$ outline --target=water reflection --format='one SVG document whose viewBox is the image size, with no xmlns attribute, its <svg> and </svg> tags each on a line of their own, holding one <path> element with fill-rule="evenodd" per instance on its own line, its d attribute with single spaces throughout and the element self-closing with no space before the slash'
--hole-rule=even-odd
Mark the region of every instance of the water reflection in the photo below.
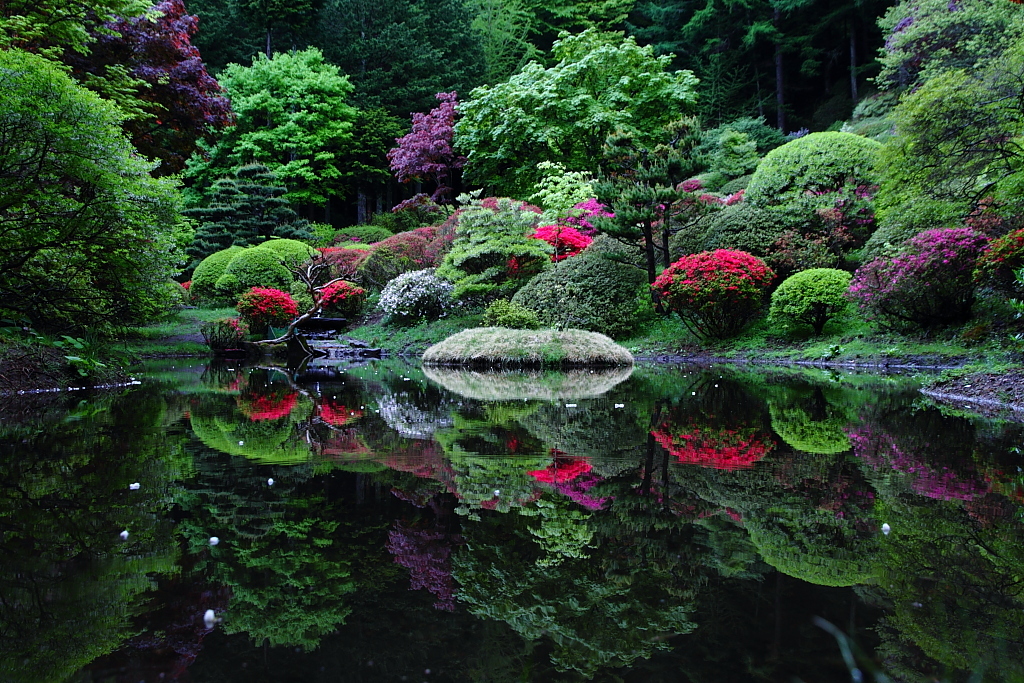
<svg viewBox="0 0 1024 683">
<path fill-rule="evenodd" d="M 429 675 L 433 680 L 849 680 L 835 640 L 809 622 L 814 615 L 829 619 L 860 646 L 862 670 L 912 680 L 1007 680 L 1024 676 L 1021 591 L 1021 427 L 948 415 L 921 402 L 911 388 L 869 377 L 826 375 L 782 376 L 727 368 L 638 368 L 634 372 L 501 375 L 427 371 L 399 362 L 375 362 L 302 376 L 274 367 L 159 367 L 140 389 L 14 412 L 0 427 L 3 505 L 0 672 L 5 680 L 252 680 L 252 667 L 271 679 L 294 675 L 358 681 Z M 201 619 L 208 608 L 223 620 L 211 631 Z"/>
</svg>

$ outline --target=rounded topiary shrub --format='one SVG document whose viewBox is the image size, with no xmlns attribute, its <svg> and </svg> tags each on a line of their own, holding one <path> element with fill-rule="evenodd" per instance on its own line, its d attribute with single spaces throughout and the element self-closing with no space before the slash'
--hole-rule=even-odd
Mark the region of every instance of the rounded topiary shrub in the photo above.
<svg viewBox="0 0 1024 683">
<path fill-rule="evenodd" d="M 241 296 L 236 307 L 242 320 L 257 334 L 264 334 L 270 325 L 280 326 L 290 323 L 298 314 L 297 306 L 289 293 L 273 288 L 253 287 Z"/>
<path fill-rule="evenodd" d="M 483 326 L 516 329 L 536 329 L 541 326 L 536 312 L 520 304 L 504 299 L 500 299 L 493 302 L 488 306 L 483 315 Z"/>
<path fill-rule="evenodd" d="M 852 275 L 848 272 L 827 268 L 817 268 L 799 272 L 786 279 L 772 294 L 769 316 L 772 323 L 784 328 L 792 329 L 807 325 L 812 328 L 815 334 L 820 334 L 827 322 L 842 315 L 850 305 L 847 295 Z"/>
<path fill-rule="evenodd" d="M 216 286 L 218 280 L 223 274 L 228 265 L 234 257 L 245 249 L 240 246 L 233 246 L 209 255 L 198 264 L 193 273 L 190 289 L 192 299 L 199 303 L 207 303 L 214 302 L 218 297 Z"/>
<path fill-rule="evenodd" d="M 1004 291 L 1011 292 L 1015 289 L 1016 283 L 1015 272 L 1024 266 L 1024 229 L 1020 229 L 993 240 L 979 258 L 974 273 L 975 283 L 991 286 Z"/>
<path fill-rule="evenodd" d="M 431 227 L 424 227 L 390 236 L 371 247 L 370 252 L 358 265 L 358 274 L 360 281 L 369 286 L 381 288 L 388 282 L 403 273 L 437 266 L 440 260 L 440 252 L 434 247 L 438 229 Z"/>
<path fill-rule="evenodd" d="M 289 289 L 293 279 L 292 274 L 282 265 L 280 257 L 271 249 L 254 247 L 242 250 L 233 257 L 216 284 L 218 296 L 233 299 L 251 287 L 270 287 L 282 289 Z"/>
<path fill-rule="evenodd" d="M 726 207 L 713 215 L 710 219 L 703 243 L 703 250 L 729 249 L 743 251 L 762 258 L 768 258 L 773 251 L 774 246 L 789 228 L 782 213 L 768 209 L 756 207 L 745 201 Z"/>
<path fill-rule="evenodd" d="M 542 325 L 562 329 L 581 329 L 598 332 L 614 338 L 629 334 L 636 326 L 642 313 L 650 307 L 650 294 L 646 287 L 646 277 L 642 269 L 614 260 L 623 248 L 608 236 L 600 236 L 578 256 L 558 262 L 549 270 L 533 278 L 512 297 L 511 301 L 535 310 Z"/>
<path fill-rule="evenodd" d="M 759 163 L 746 189 L 745 200 L 756 206 L 768 206 L 782 204 L 808 193 L 832 192 L 848 185 L 856 186 L 878 184 L 874 168 L 876 156 L 881 147 L 879 142 L 852 133 L 832 132 L 818 132 L 801 137 L 771 151 Z"/>
<path fill-rule="evenodd" d="M 317 250 L 305 243 L 297 240 L 278 238 L 280 239 L 270 239 L 255 248 L 268 250 L 275 254 L 280 261 L 287 266 L 292 266 L 301 264 L 307 261 L 318 253 Z"/>
<path fill-rule="evenodd" d="M 988 241 L 985 236 L 968 228 L 926 230 L 907 241 L 895 256 L 876 258 L 856 271 L 848 292 L 868 319 L 892 328 L 915 326 L 925 327 L 963 322 L 969 318 L 974 299 L 973 273 L 978 258 Z"/>
<path fill-rule="evenodd" d="M 444 316 L 453 306 L 452 295 L 455 287 L 451 283 L 436 276 L 433 268 L 403 273 L 387 284 L 381 294 L 378 307 L 384 314 L 386 322 L 402 325 L 413 324 L 427 320 L 434 320 Z"/>
<path fill-rule="evenodd" d="M 774 278 L 774 273 L 763 260 L 745 252 L 720 249 L 682 257 L 662 272 L 651 286 L 670 309 L 678 313 L 688 329 L 700 338 L 725 338 L 736 334 L 761 308 L 765 293 Z"/>
</svg>

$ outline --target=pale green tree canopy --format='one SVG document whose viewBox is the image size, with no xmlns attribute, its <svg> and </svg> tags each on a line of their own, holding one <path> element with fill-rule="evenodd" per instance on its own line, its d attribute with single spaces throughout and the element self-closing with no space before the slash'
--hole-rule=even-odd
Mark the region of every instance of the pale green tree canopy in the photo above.
<svg viewBox="0 0 1024 683">
<path fill-rule="evenodd" d="M 455 144 L 469 159 L 464 173 L 468 181 L 487 186 L 506 196 L 526 196 L 539 178 L 538 161 L 561 162 L 568 170 L 591 170 L 597 165 L 605 139 L 617 129 L 632 131 L 641 142 L 655 143 L 654 137 L 671 121 L 680 118 L 694 101 L 697 79 L 688 71 L 668 72 L 671 55 L 655 57 L 652 48 L 638 46 L 633 39 L 589 29 L 577 35 L 563 34 L 552 50 L 558 64 L 548 69 L 533 61 L 502 84 L 477 88 L 460 106 L 462 118 L 455 126 Z"/>
<path fill-rule="evenodd" d="M 265 164 L 289 190 L 286 198 L 297 204 L 323 205 L 329 196 L 340 194 L 347 175 L 342 150 L 351 140 L 356 110 L 345 102 L 354 88 L 336 66 L 326 63 L 320 50 L 313 48 L 301 52 L 277 53 L 271 59 L 257 54 L 251 66 L 229 65 L 221 78 L 237 116 L 237 125 L 227 130 L 209 153 L 209 160 L 192 159 L 188 174 L 199 187 L 209 187 L 217 177 L 228 175 L 234 168 L 255 162 Z"/>
</svg>

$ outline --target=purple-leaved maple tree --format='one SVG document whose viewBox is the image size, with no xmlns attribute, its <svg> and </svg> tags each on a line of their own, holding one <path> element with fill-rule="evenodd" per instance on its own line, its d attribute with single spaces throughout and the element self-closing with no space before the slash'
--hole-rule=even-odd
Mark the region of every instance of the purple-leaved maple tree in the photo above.
<svg viewBox="0 0 1024 683">
<path fill-rule="evenodd" d="M 106 32 L 95 32 L 96 39 L 87 55 L 73 54 L 66 57 L 76 73 L 109 78 L 115 73 L 111 69 L 124 68 L 128 76 L 142 82 L 133 89 L 126 104 L 143 114 L 129 117 L 123 127 L 141 155 L 162 161 L 156 175 L 166 175 L 180 171 L 189 157 L 196 151 L 198 142 L 232 123 L 231 105 L 219 83 L 208 73 L 198 50 L 190 41 L 198 29 L 198 17 L 187 14 L 183 0 L 165 0 L 155 5 L 147 15 L 120 19 L 105 24 Z"/>
<path fill-rule="evenodd" d="M 453 146 L 453 128 L 457 113 L 457 92 L 439 92 L 435 96 L 441 104 L 426 114 L 416 113 L 412 114 L 412 132 L 396 140 L 397 146 L 387 153 L 390 168 L 400 182 L 419 181 L 433 182 L 436 186 L 431 198 L 439 203 L 453 191 L 451 185 L 455 173 L 465 165 L 466 158 L 455 153 Z"/>
</svg>

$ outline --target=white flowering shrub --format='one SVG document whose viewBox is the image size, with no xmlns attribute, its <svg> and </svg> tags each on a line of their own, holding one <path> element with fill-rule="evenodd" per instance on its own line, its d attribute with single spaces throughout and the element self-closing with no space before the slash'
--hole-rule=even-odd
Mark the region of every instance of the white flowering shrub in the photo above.
<svg viewBox="0 0 1024 683">
<path fill-rule="evenodd" d="M 443 317 L 453 306 L 452 295 L 454 288 L 453 284 L 436 276 L 433 268 L 403 273 L 387 283 L 381 294 L 378 307 L 385 315 L 385 320 L 392 323 L 409 324 Z"/>
</svg>

